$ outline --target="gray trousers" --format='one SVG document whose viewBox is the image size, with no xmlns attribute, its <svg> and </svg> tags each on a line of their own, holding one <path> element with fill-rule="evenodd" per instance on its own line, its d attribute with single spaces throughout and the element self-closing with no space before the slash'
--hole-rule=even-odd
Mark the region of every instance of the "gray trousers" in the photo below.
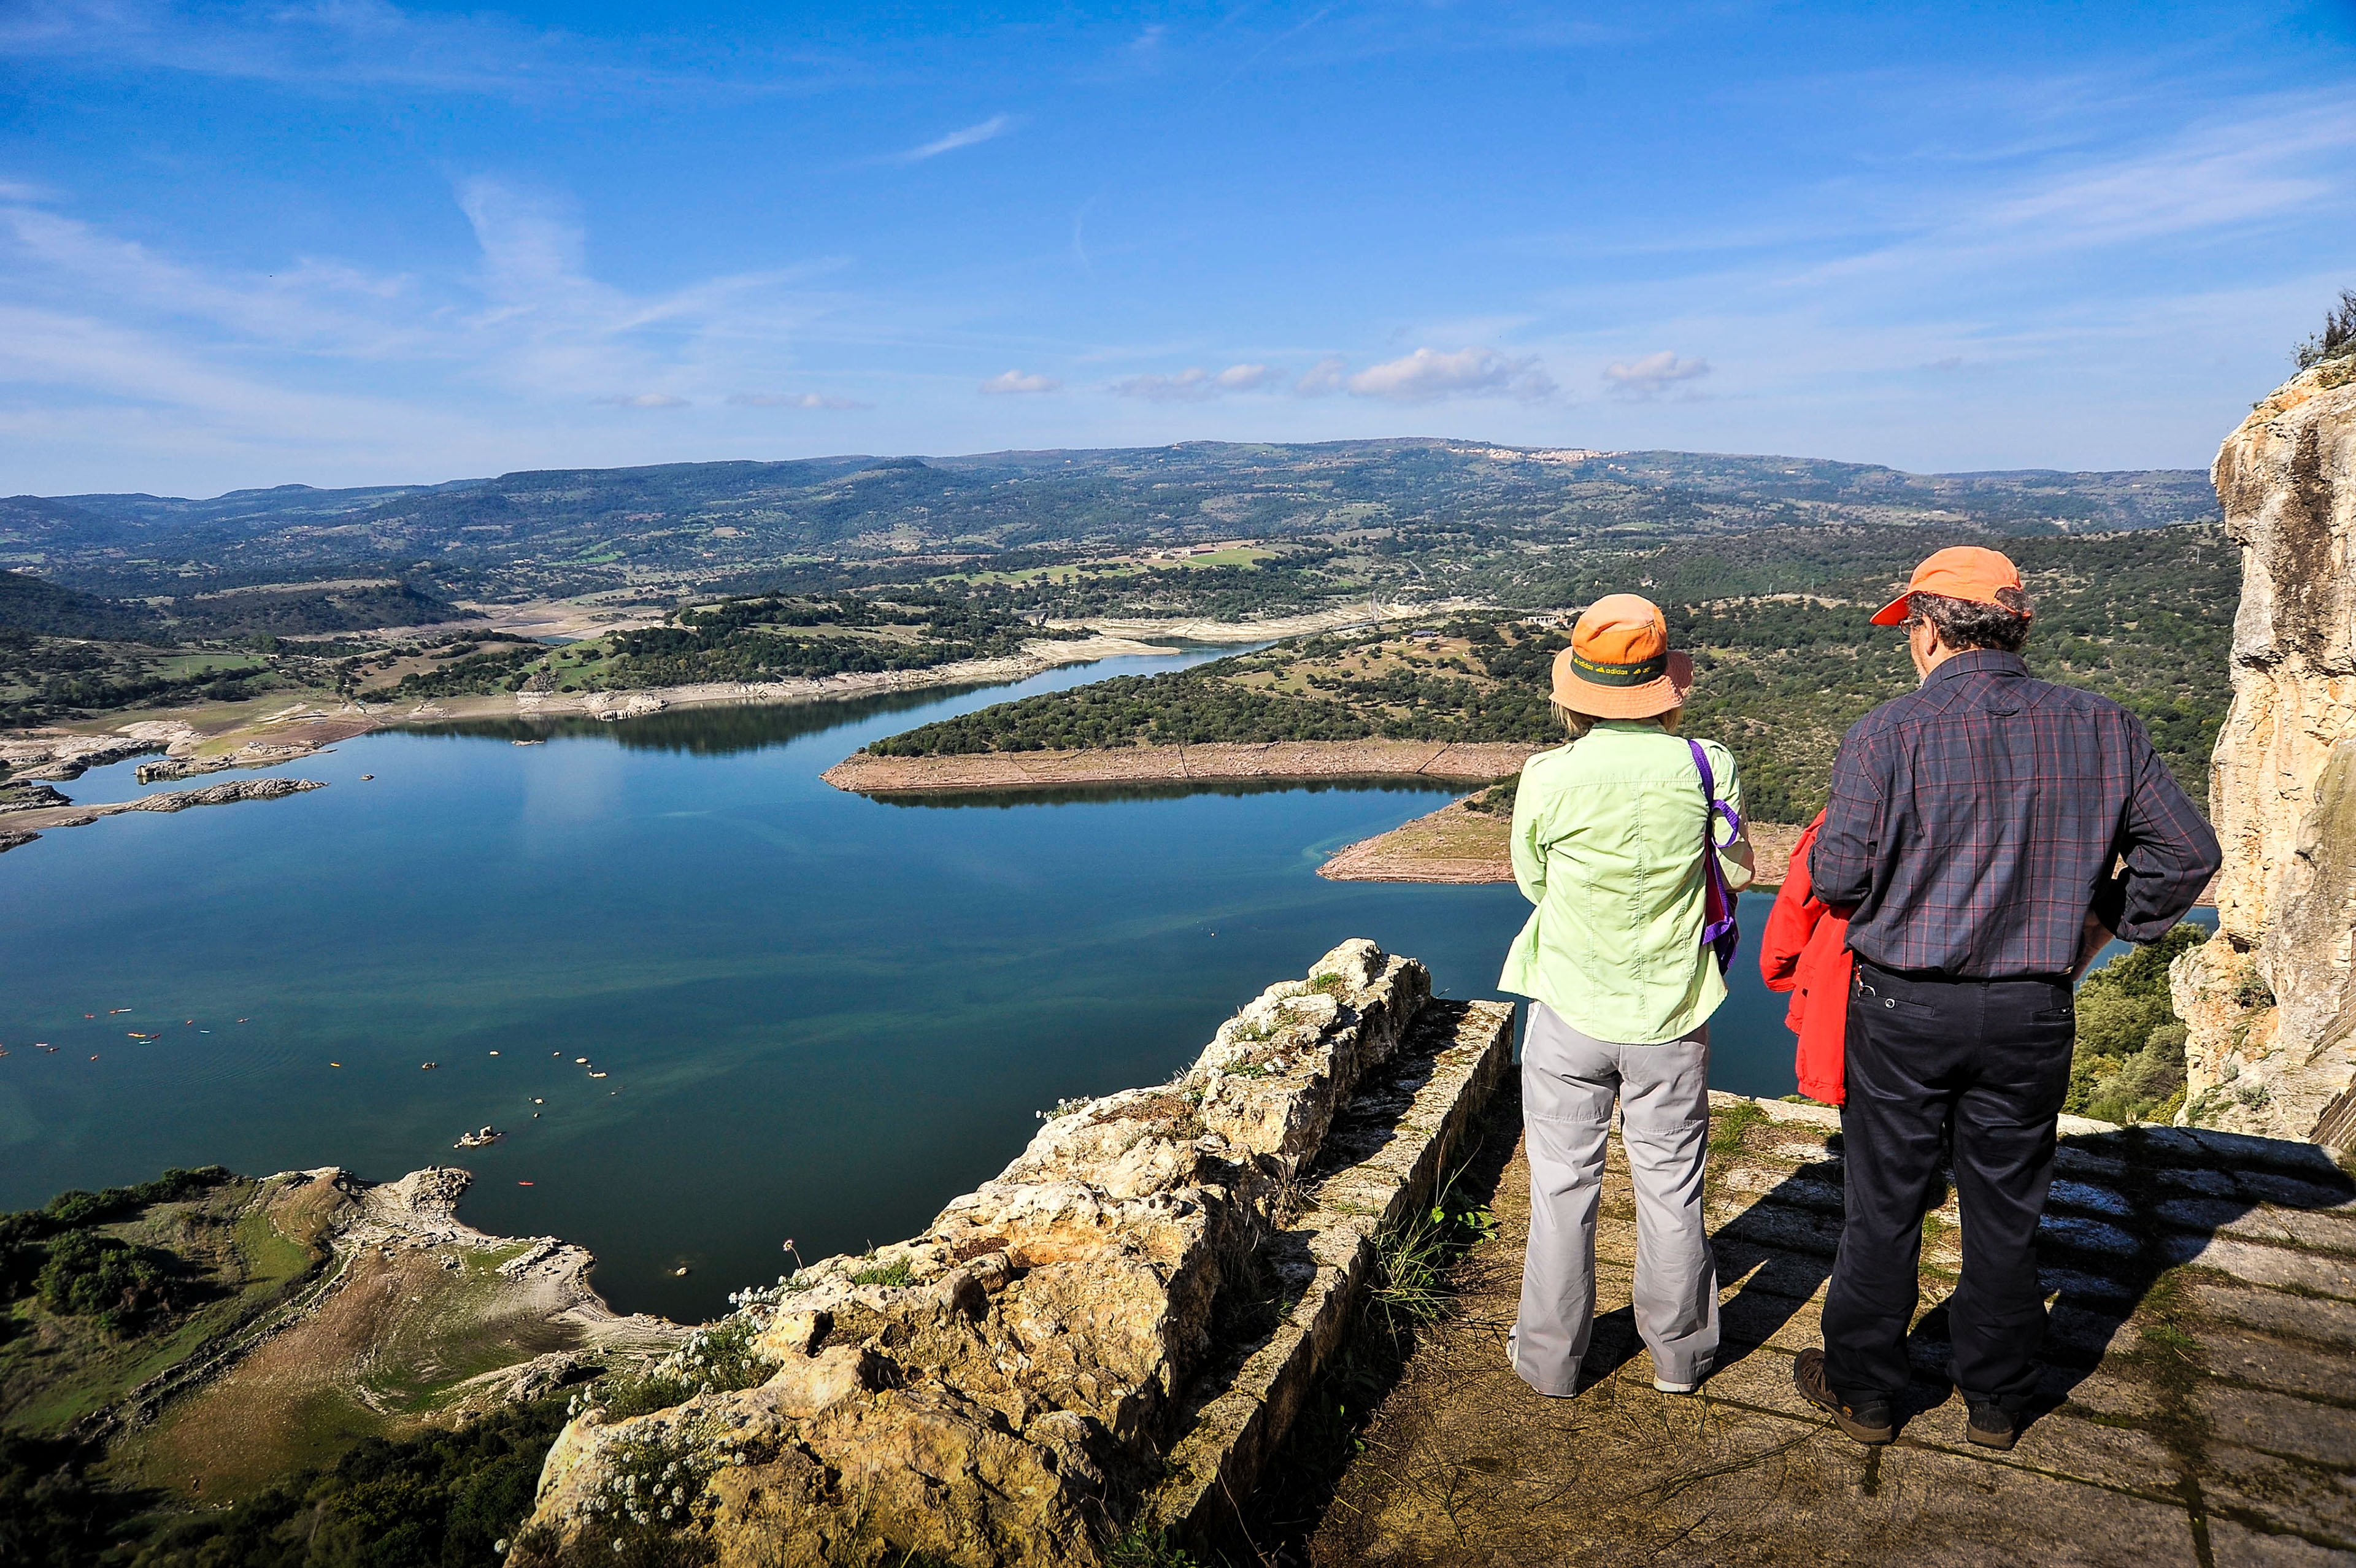
<svg viewBox="0 0 2356 1568">
<path fill-rule="evenodd" d="M 1524 1048 L 1523 1082 L 1526 1154 L 1531 1181 L 1531 1218 L 1513 1355 L 1515 1371 L 1536 1392 L 1553 1396 L 1574 1395 L 1595 1317 L 1594 1238 L 1614 1099 L 1622 1105 L 1622 1137 L 1635 1196 L 1638 1232 L 1633 1297 L 1634 1324 L 1654 1358 L 1656 1379 L 1680 1384 L 1698 1382 L 1708 1372 L 1719 1340 L 1718 1285 L 1704 1212 L 1704 1165 L 1708 1132 L 1707 1024 L 1676 1040 L 1653 1046 L 1600 1042 L 1573 1029 L 1542 1002 L 1532 1001 Z"/>
</svg>

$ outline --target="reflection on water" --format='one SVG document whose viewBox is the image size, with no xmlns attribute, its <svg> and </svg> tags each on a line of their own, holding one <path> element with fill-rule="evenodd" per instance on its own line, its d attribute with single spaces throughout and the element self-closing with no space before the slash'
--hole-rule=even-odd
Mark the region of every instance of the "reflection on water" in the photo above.
<svg viewBox="0 0 2356 1568">
<path fill-rule="evenodd" d="M 419 735 L 526 741 L 594 737 L 631 749 L 718 756 L 765 749 L 879 717 L 936 707 L 947 699 L 1015 684 L 1000 682 L 934 687 L 864 697 L 785 705 L 755 702 L 701 704 L 609 722 L 581 715 L 457 720 L 411 727 L 408 732 Z"/>
</svg>

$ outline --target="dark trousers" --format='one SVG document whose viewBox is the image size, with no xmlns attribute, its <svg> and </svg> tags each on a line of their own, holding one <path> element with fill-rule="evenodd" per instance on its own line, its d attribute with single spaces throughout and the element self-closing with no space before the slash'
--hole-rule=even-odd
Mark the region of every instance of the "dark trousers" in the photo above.
<svg viewBox="0 0 2356 1568">
<path fill-rule="evenodd" d="M 1846 1219 L 1823 1315 L 1828 1382 L 1849 1403 L 1901 1399 L 1910 1382 L 1905 1340 L 1917 1300 L 1922 1221 L 1948 1131 L 1962 1223 L 1962 1270 L 1949 1306 L 1953 1381 L 1969 1402 L 1992 1402 L 2017 1414 L 2027 1405 L 2039 1378 L 2035 1361 L 2047 1321 L 2033 1246 L 2052 1173 L 2058 1115 L 2067 1093 L 2074 1026 L 2072 989 L 2062 982 L 1925 980 L 1892 975 L 1859 959 L 1850 999 L 1847 1040 L 1847 1102 L 1843 1114 L 1846 1178 Z"/>
</svg>

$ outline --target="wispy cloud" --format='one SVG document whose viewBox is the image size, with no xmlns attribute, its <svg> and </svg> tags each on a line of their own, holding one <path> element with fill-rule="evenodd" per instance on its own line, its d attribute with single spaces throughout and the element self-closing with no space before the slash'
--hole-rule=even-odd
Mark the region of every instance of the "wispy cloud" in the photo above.
<svg viewBox="0 0 2356 1568">
<path fill-rule="evenodd" d="M 1240 363 L 1215 374 L 1194 366 L 1172 375 L 1142 374 L 1113 384 L 1110 389 L 1118 395 L 1158 402 L 1202 402 L 1227 393 L 1268 389 L 1282 380 L 1282 372 L 1264 364 Z"/>
<path fill-rule="evenodd" d="M 706 278 L 651 294 L 617 288 L 590 274 L 582 225 L 562 197 L 477 177 L 453 192 L 478 242 L 475 267 L 422 274 L 374 272 L 331 258 L 298 257 L 242 270 L 183 258 L 108 231 L 19 192 L 0 193 L 0 386 L 39 389 L 40 418 L 0 408 L 0 438 L 57 451 L 63 441 L 124 472 L 194 452 L 258 478 L 332 450 L 351 466 L 305 475 L 384 472 L 375 453 L 400 448 L 395 472 L 456 462 L 513 464 L 517 444 L 537 445 L 545 431 L 612 426 L 577 412 L 585 406 L 684 414 L 761 378 L 834 303 L 801 287 L 806 273 L 784 272 Z"/>
<path fill-rule="evenodd" d="M 650 50 L 639 39 L 608 44 L 580 32 L 536 28 L 485 9 L 461 14 L 406 10 L 385 0 L 317 0 L 194 6 L 161 0 L 23 0 L 0 9 L 0 58 L 112 63 L 234 80 L 262 80 L 312 92 L 359 86 L 519 98 L 645 97 L 680 91 L 766 98 L 866 80 L 869 72 L 846 58 L 803 50 L 785 59 L 771 51 L 714 48 L 691 36 L 663 38 Z"/>
<path fill-rule="evenodd" d="M 1456 396 L 1506 396 L 1527 403 L 1551 398 L 1557 388 L 1535 357 L 1511 357 L 1488 348 L 1473 347 L 1449 353 L 1424 347 L 1401 358 L 1373 366 L 1348 378 L 1345 389 L 1355 396 L 1408 403 L 1431 401 Z"/>
<path fill-rule="evenodd" d="M 874 404 L 843 397 L 807 392 L 798 394 L 772 394 L 741 393 L 732 395 L 726 400 L 729 404 L 741 407 L 838 411 L 873 410 Z"/>
<path fill-rule="evenodd" d="M 1633 360 L 1609 364 L 1601 373 L 1602 379 L 1613 396 L 1643 401 L 1655 399 L 1675 387 L 1710 375 L 1712 367 L 1704 358 L 1683 358 L 1665 349 Z"/>
<path fill-rule="evenodd" d="M 1018 369 L 1010 369 L 982 382 L 978 389 L 983 395 L 1018 395 L 1051 393 L 1061 389 L 1063 383 L 1055 378 L 1039 373 L 1027 373 Z"/>
<path fill-rule="evenodd" d="M 951 132 L 935 140 L 895 155 L 894 162 L 915 163 L 990 141 L 1006 133 L 1016 126 L 1017 121 L 1012 116 L 1001 113 L 973 125 Z"/>
<path fill-rule="evenodd" d="M 2253 227 L 2331 208 L 2347 198 L 2346 184 L 2330 167 L 2356 148 L 2356 108 L 2337 97 L 2328 101 L 2278 100 L 2211 116 L 2164 140 L 2104 158 L 2052 159 L 2053 165 L 1994 186 L 1958 191 L 1933 186 L 1920 194 L 1900 236 L 1790 276 L 1786 286 L 1837 284 L 1864 274 L 1901 274 L 1913 283 L 1925 273 L 1982 272 L 1988 267 Z"/>
</svg>

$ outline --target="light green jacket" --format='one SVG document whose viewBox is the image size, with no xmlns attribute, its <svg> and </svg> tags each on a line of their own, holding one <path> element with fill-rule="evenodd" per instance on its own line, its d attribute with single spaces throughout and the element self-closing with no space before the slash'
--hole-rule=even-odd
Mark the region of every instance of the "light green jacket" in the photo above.
<svg viewBox="0 0 2356 1568">
<path fill-rule="evenodd" d="M 1656 1044 L 1680 1038 L 1710 1018 L 1728 994 L 1714 955 L 1700 941 L 1706 902 L 1702 857 L 1708 807 L 1687 741 L 1648 720 L 1601 720 L 1580 740 L 1528 760 L 1521 773 L 1512 830 L 1512 858 L 1517 883 L 1536 908 L 1509 951 L 1499 987 L 1544 1001 L 1574 1028 L 1596 1040 L 1626 1044 Z M 1702 741 L 1722 799 L 1741 809 L 1734 759 L 1721 744 Z M 1752 856 L 1746 838 L 1719 850 L 1730 888 L 1740 890 L 1752 880 Z"/>
</svg>

